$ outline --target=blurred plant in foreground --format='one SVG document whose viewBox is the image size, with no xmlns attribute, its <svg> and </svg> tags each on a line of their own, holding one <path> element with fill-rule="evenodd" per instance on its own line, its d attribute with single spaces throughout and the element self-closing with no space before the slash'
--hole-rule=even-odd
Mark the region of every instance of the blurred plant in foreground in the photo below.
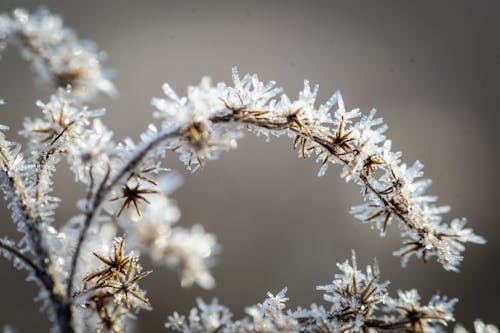
<svg viewBox="0 0 500 333">
<path fill-rule="evenodd" d="M 86 106 L 101 92 L 112 96 L 116 92 L 107 72 L 101 66 L 103 57 L 92 43 L 79 40 L 74 32 L 63 26 L 61 19 L 43 9 L 31 14 L 19 9 L 0 16 L 0 38 L 2 45 L 13 44 L 20 48 L 22 56 L 32 64 L 39 81 L 52 84 L 56 90 L 46 103 L 38 102 L 39 116 L 26 120 L 20 133 L 27 141 L 26 149 L 6 139 L 4 125 L 0 129 L 0 148 L 2 189 L 14 222 L 22 237 L 18 242 L 8 238 L 0 238 L 0 252 L 17 267 L 29 271 L 28 279 L 40 285 L 39 300 L 57 332 L 124 332 L 137 311 L 152 308 L 139 282 L 150 274 L 139 265 L 140 254 L 148 254 L 155 262 L 178 270 L 182 286 L 198 285 L 209 289 L 215 284 L 210 269 L 219 250 L 215 237 L 198 225 L 188 229 L 175 225 L 181 214 L 169 195 L 180 183 L 179 177 L 160 164 L 168 151 L 175 151 L 190 170 L 195 171 L 209 160 L 218 158 L 221 152 L 235 148 L 245 129 L 264 137 L 288 135 L 302 158 L 313 157 L 321 164 L 319 175 L 323 175 L 330 163 L 342 166 L 341 177 L 359 186 L 365 202 L 351 209 L 355 217 L 376 227 L 383 236 L 390 224 L 397 223 L 401 231 L 402 248 L 394 252 L 405 266 L 411 255 L 423 260 L 434 257 L 447 270 L 457 271 L 466 242 L 484 244 L 484 239 L 465 227 L 466 219 L 454 219 L 445 224 L 442 217 L 450 207 L 435 205 L 437 197 L 425 194 L 431 180 L 423 179 L 422 164 L 418 161 L 411 165 L 401 162 L 401 152 L 393 152 L 385 134 L 387 127 L 373 110 L 365 115 L 358 110 L 347 110 L 338 91 L 324 104 L 316 108 L 317 85 L 312 88 L 307 80 L 297 99 L 290 99 L 274 82 L 262 83 L 255 74 L 241 77 L 233 68 L 232 84 L 212 84 L 209 78 L 203 78 L 199 85 L 188 87 L 187 96 L 179 97 L 166 83 L 163 88 L 166 97 L 152 99 L 157 125 L 151 124 L 137 141 L 114 142 L 112 132 L 100 121 L 105 111 Z M 215 302 L 207 304 L 200 300 L 187 319 L 176 313 L 169 317 L 166 327 L 183 332 L 352 332 L 387 331 L 438 332 L 455 319 L 452 313 L 456 300 L 434 295 L 427 305 L 421 305 L 417 290 L 399 291 L 397 297 L 391 297 L 375 263 L 363 271 L 358 268 L 354 252 L 351 260 L 338 265 L 340 271 L 331 284 L 319 287 L 329 305 L 308 307 L 285 312 L 286 288 L 247 310 L 248 318 L 233 322 L 229 310 Z M 54 214 L 61 200 L 52 194 L 56 165 L 65 158 L 77 181 L 86 185 L 86 195 L 77 203 L 80 213 L 58 228 L 54 223 Z M 496 328 L 477 321 L 476 332 L 495 332 Z M 461 326 L 455 332 L 465 332 Z"/>
</svg>

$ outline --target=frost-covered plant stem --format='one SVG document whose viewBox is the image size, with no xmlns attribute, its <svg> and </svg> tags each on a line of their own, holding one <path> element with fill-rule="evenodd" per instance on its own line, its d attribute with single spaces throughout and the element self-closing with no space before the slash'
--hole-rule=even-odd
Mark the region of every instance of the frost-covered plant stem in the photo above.
<svg viewBox="0 0 500 333">
<path fill-rule="evenodd" d="M 294 148 L 300 148 L 299 155 L 304 158 L 316 155 L 316 160 L 322 164 L 319 175 L 323 175 L 330 163 L 343 165 L 341 177 L 359 185 L 366 203 L 352 208 L 352 212 L 358 219 L 372 224 L 385 235 L 387 225 L 393 220 L 398 222 L 403 240 L 403 247 L 394 253 L 401 256 L 403 264 L 413 255 L 425 261 L 434 256 L 445 269 L 457 271 L 461 260 L 465 242 L 484 243 L 484 239 L 465 227 L 466 219 L 453 219 L 450 224 L 442 223 L 442 214 L 449 212 L 449 206 L 434 206 L 437 197 L 424 193 L 431 183 L 429 179 L 420 179 L 423 165 L 418 161 L 410 166 L 400 160 L 401 153 L 391 151 L 391 141 L 386 139 L 384 133 L 387 129 L 381 118 L 376 118 L 374 109 L 367 115 L 362 115 L 357 109 L 350 111 L 346 110 L 340 92 L 335 92 L 325 104 L 316 108 L 317 84 L 312 90 L 308 81 L 304 81 L 304 89 L 300 91 L 298 99 L 292 100 L 272 81 L 268 83 L 261 82 L 256 75 L 246 75 L 240 80 L 237 70 L 233 68 L 233 86 L 221 82 L 213 86 L 208 78 L 204 78 L 198 86 L 190 86 L 186 97 L 178 97 L 168 84 L 164 85 L 165 99 L 155 98 L 152 103 L 157 109 L 155 116 L 162 121 L 162 130 L 181 126 L 181 136 L 167 143 L 166 148 L 180 152 L 180 157 L 189 167 L 196 169 L 204 164 L 204 160 L 217 158 L 221 151 L 235 148 L 237 139 L 241 136 L 241 129 L 245 127 L 259 135 L 272 136 L 288 135 L 294 139 Z M 152 137 L 156 135 L 154 130 L 147 134 Z"/>
<path fill-rule="evenodd" d="M 239 320 L 233 320 L 230 310 L 219 304 L 215 300 L 208 304 L 199 299 L 196 306 L 187 317 L 175 313 L 167 319 L 166 327 L 185 333 L 230 333 L 273 332 L 302 333 L 307 332 L 322 333 L 345 332 L 353 333 L 364 332 L 440 332 L 454 319 L 451 313 L 457 300 L 434 295 L 426 306 L 421 304 L 417 290 L 399 291 L 396 298 L 391 297 L 387 289 L 389 282 L 380 280 L 380 273 L 377 263 L 367 266 L 365 272 L 358 268 L 354 252 L 351 261 L 336 264 L 342 273 L 336 275 L 331 284 L 319 286 L 315 289 L 325 291 L 324 298 L 331 306 L 319 306 L 314 304 L 307 308 L 299 308 L 295 310 L 286 309 L 286 287 L 275 295 L 268 293 L 268 298 L 261 303 L 246 309 L 247 317 Z"/>
<path fill-rule="evenodd" d="M 18 226 L 26 231 L 27 239 L 30 243 L 30 248 L 36 262 L 34 262 L 24 254 L 5 242 L 0 241 L 0 247 L 11 254 L 16 258 L 20 260 L 32 270 L 35 276 L 48 294 L 49 299 L 55 315 L 55 320 L 59 328 L 60 332 L 73 332 L 71 320 L 71 307 L 70 303 L 59 286 L 60 282 L 51 272 L 51 258 L 43 243 L 42 239 L 43 235 L 38 226 L 41 222 L 39 216 L 35 215 L 34 209 L 30 206 L 28 197 L 23 182 L 19 179 L 15 169 L 13 169 L 9 163 L 15 159 L 6 148 L 6 142 L 2 132 L 0 135 L 0 153 L 2 160 L 2 171 L 4 179 L 4 186 L 7 187 L 9 192 L 17 194 L 11 204 L 11 209 L 16 210 L 19 219 Z"/>
<path fill-rule="evenodd" d="M 58 293 L 54 279 L 54 276 L 50 274 L 50 268 L 42 258 L 47 255 L 46 251 L 41 246 L 34 249 L 38 264 L 34 263 L 31 259 L 3 240 L 0 240 L 0 248 L 12 255 L 16 259 L 31 270 L 34 276 L 43 287 L 47 294 L 55 317 L 54 320 L 56 322 L 59 332 L 74 332 L 72 324 L 72 315 L 71 304 L 65 296 Z"/>
<path fill-rule="evenodd" d="M 3 132 L 0 132 L 0 141 L 1 172 L 3 180 L 4 195 L 10 203 L 9 205 L 18 228 L 24 231 L 26 237 L 23 239 L 27 247 L 33 255 L 34 261 L 18 250 L 6 242 L 0 241 L 0 247 L 19 260 L 31 270 L 38 281 L 48 295 L 48 299 L 53 310 L 54 320 L 58 327 L 60 332 L 73 332 L 71 303 L 67 298 L 62 287 L 62 284 L 54 273 L 51 256 L 44 244 L 44 235 L 40 228 L 43 222 L 41 217 L 37 210 L 38 199 L 32 200 L 24 183 L 19 169 L 22 162 L 19 151 L 12 153 L 9 148 L 12 144 L 6 140 Z M 42 167 L 39 172 L 44 172 Z M 7 129 L 2 127 L 1 130 Z"/>
<path fill-rule="evenodd" d="M 71 260 L 70 273 L 68 281 L 67 294 L 71 294 L 74 282 L 73 280 L 81 249 L 82 246 L 85 241 L 89 229 L 96 215 L 100 213 L 101 206 L 103 202 L 107 197 L 109 193 L 119 185 L 124 178 L 128 178 L 147 154 L 151 150 L 166 139 L 179 135 L 180 133 L 179 129 L 175 129 L 164 133 L 142 147 L 135 154 L 117 173 L 108 183 L 109 174 L 110 170 L 109 170 L 101 183 L 98 187 L 97 191 L 93 192 L 92 186 L 93 181 L 91 183 L 89 191 L 91 198 L 85 212 L 85 219 L 81 231 L 80 231 L 74 254 Z"/>
<path fill-rule="evenodd" d="M 43 279 L 39 277 L 43 274 L 43 273 L 37 265 L 35 265 L 31 259 L 17 250 L 17 249 L 13 247 L 7 242 L 1 239 L 0 240 L 0 248 L 6 251 L 26 265 L 34 271 L 36 276 L 39 278 L 40 282 L 43 282 Z M 46 284 L 45 287 L 47 287 Z"/>
</svg>

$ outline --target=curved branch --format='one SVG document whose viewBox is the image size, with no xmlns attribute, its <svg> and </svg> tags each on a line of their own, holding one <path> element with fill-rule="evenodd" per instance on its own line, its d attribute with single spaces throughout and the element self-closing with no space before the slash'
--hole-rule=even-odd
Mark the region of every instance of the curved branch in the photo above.
<svg viewBox="0 0 500 333">
<path fill-rule="evenodd" d="M 36 277 L 38 278 L 40 282 L 44 285 L 47 290 L 49 286 L 43 282 L 47 281 L 43 278 L 44 273 L 31 259 L 17 249 L 13 247 L 2 239 L 0 239 L 0 249 L 2 249 L 6 251 L 11 255 L 19 260 L 34 272 Z"/>
<path fill-rule="evenodd" d="M 128 177 L 147 155 L 151 151 L 168 139 L 176 137 L 183 137 L 189 134 L 190 126 L 180 126 L 158 134 L 154 139 L 139 147 L 134 155 L 116 174 L 107 184 L 101 184 L 100 188 L 92 197 L 85 214 L 85 218 L 71 262 L 67 294 L 71 295 L 74 283 L 74 276 L 82 245 L 85 241 L 87 233 L 105 198 L 113 188 L 119 184 L 123 178 Z M 227 114 L 223 116 L 214 116 L 208 119 L 212 124 L 239 123 L 272 130 L 290 130 L 303 140 L 302 145 L 304 150 L 307 140 L 312 141 L 347 166 L 349 162 L 345 155 L 356 154 L 357 150 L 348 151 L 340 148 L 339 143 L 334 140 L 328 140 L 313 133 L 292 118 L 281 121 L 271 121 L 266 118 L 247 116 L 253 114 L 266 114 L 267 110 L 251 110 L 232 107 L 225 102 Z M 394 179 L 392 187 L 381 192 L 377 190 L 375 185 L 370 182 L 369 177 L 363 174 L 360 178 L 367 190 L 376 195 L 386 208 L 390 212 L 396 216 L 406 225 L 421 235 L 428 232 L 416 224 L 407 216 L 406 201 L 398 186 L 401 182 L 399 178 Z M 401 205 L 392 204 L 387 195 L 397 190 L 403 198 Z M 385 164 L 391 174 L 395 175 L 391 165 Z"/>
</svg>

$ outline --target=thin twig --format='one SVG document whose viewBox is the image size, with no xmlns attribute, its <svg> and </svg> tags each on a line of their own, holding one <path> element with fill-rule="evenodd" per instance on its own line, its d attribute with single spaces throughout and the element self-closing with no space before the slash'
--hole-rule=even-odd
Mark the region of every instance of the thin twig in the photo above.
<svg viewBox="0 0 500 333">
<path fill-rule="evenodd" d="M 82 246 L 86 239 L 89 227 L 90 227 L 95 217 L 99 212 L 102 204 L 107 196 L 111 191 L 123 178 L 127 178 L 134 170 L 148 153 L 162 142 L 170 138 L 181 134 L 181 128 L 177 128 L 159 134 L 156 138 L 140 149 L 118 172 L 109 182 L 110 183 L 106 185 L 108 177 L 105 177 L 98 189 L 92 197 L 91 201 L 85 213 L 85 219 L 82 226 L 71 262 L 66 295 L 71 295 L 73 291 L 74 277 Z"/>
<path fill-rule="evenodd" d="M 39 266 L 34 263 L 31 259 L 17 249 L 8 244 L 0 238 L 0 247 L 22 262 L 33 271 L 38 279 L 47 290 L 51 287 L 46 284 L 46 279 L 43 277 L 44 273 Z"/>
</svg>

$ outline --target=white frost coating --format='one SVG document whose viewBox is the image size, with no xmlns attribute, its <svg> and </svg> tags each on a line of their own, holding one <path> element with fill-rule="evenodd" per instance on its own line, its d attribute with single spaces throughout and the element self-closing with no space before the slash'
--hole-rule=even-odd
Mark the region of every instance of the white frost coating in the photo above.
<svg viewBox="0 0 500 333">
<path fill-rule="evenodd" d="M 192 309 L 188 317 L 180 315 L 176 312 L 167 318 L 166 327 L 182 333 L 200 333 L 219 332 L 223 333 L 242 332 L 264 332 L 268 333 L 289 332 L 346 332 L 387 331 L 444 332 L 446 325 L 454 320 L 452 312 L 457 300 L 438 296 L 434 296 L 427 305 L 421 305 L 419 295 L 415 290 L 405 291 L 398 291 L 398 298 L 392 298 L 387 291 L 388 281 L 381 282 L 377 264 L 367 266 L 365 271 L 358 270 L 355 255 L 353 254 L 351 262 L 347 261 L 337 265 L 341 271 L 329 285 L 316 287 L 325 292 L 324 298 L 330 305 L 320 306 L 313 304 L 308 308 L 298 308 L 294 310 L 286 310 L 286 302 L 290 299 L 286 298 L 287 287 L 275 295 L 268 293 L 264 302 L 246 309 L 247 317 L 233 321 L 231 312 L 215 300 L 208 304 L 200 300 L 197 301 L 197 307 Z"/>
</svg>

